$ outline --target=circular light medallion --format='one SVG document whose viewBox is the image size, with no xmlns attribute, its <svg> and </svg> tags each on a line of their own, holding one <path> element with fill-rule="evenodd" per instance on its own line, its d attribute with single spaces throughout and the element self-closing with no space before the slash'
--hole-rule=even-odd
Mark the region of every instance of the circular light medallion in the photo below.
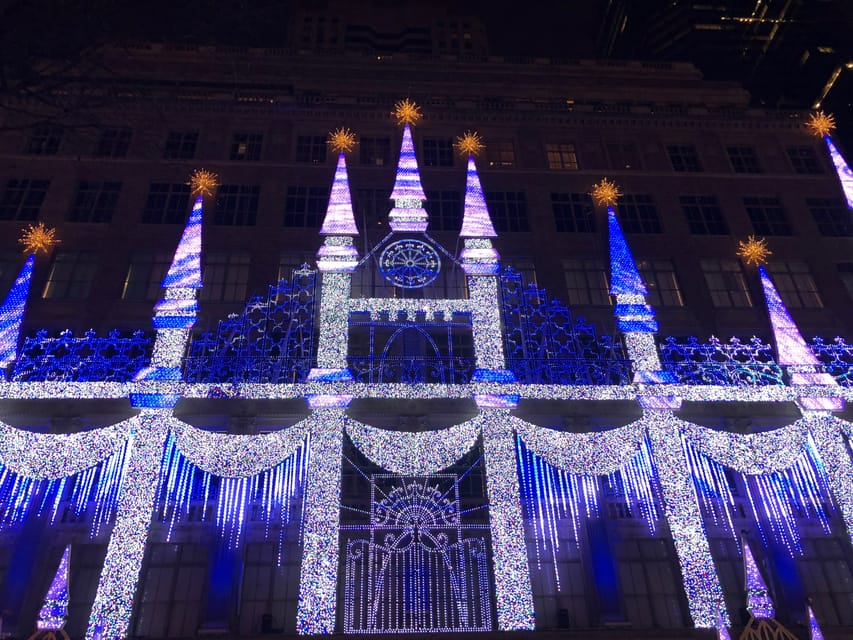
<svg viewBox="0 0 853 640">
<path fill-rule="evenodd" d="M 441 266 L 440 256 L 431 246 L 424 242 L 417 240 L 407 239 L 393 242 L 384 249 L 379 258 L 379 268 L 384 278 L 394 285 L 403 288 L 412 289 L 421 288 L 433 282 L 438 276 Z"/>
</svg>

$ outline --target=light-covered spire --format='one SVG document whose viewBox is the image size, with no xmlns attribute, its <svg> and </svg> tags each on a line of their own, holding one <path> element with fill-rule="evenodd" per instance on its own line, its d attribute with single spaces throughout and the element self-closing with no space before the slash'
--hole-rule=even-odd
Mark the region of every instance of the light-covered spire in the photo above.
<svg viewBox="0 0 853 640">
<path fill-rule="evenodd" d="M 339 235 L 354 236 L 359 234 L 354 218 L 345 155 L 340 151 L 325 218 L 320 231 L 320 235 Z"/>
<path fill-rule="evenodd" d="M 833 142 L 829 135 L 825 135 L 824 140 L 828 149 L 845 196 L 848 208 L 853 209 L 853 172 L 845 160 L 840 151 Z"/>
<path fill-rule="evenodd" d="M 817 620 L 814 614 L 812 607 L 808 605 L 809 627 L 809 631 L 810 633 L 809 640 L 824 640 L 824 636 Z"/>
<path fill-rule="evenodd" d="M 770 619 L 775 617 L 775 609 L 769 591 L 752 553 L 748 542 L 744 536 L 741 541 L 743 556 L 747 600 L 746 607 L 751 616 L 756 619 Z"/>
<path fill-rule="evenodd" d="M 610 249 L 611 279 L 610 294 L 615 295 L 647 295 L 647 289 L 640 275 L 629 247 L 626 241 L 613 206 L 608 206 L 609 245 Z"/>
<path fill-rule="evenodd" d="M 198 195 L 176 250 L 171 265 L 161 285 L 164 288 L 201 289 L 202 285 L 201 262 L 202 223 L 203 211 L 202 196 Z"/>
<path fill-rule="evenodd" d="M 56 572 L 49 587 L 38 616 L 37 625 L 38 630 L 55 631 L 63 629 L 67 620 L 69 601 L 69 579 L 70 545 L 67 545 L 64 551 Z"/>
<path fill-rule="evenodd" d="M 27 258 L 6 298 L 0 308 L 0 369 L 4 369 L 15 360 L 20 333 L 26 309 L 26 303 L 29 292 L 35 258 L 35 254 L 31 254 Z"/>
<path fill-rule="evenodd" d="M 469 154 L 467 166 L 467 174 L 462 226 L 459 237 L 466 238 L 489 238 L 497 236 L 490 217 L 477 170 L 474 157 Z"/>
<path fill-rule="evenodd" d="M 428 216 L 423 207 L 426 197 L 421 184 L 418 166 L 412 139 L 410 124 L 406 123 L 403 132 L 403 136 L 395 183 L 390 197 L 394 202 L 394 206 L 389 215 L 389 223 L 393 231 L 410 232 L 421 232 L 426 231 L 428 224 Z"/>
</svg>

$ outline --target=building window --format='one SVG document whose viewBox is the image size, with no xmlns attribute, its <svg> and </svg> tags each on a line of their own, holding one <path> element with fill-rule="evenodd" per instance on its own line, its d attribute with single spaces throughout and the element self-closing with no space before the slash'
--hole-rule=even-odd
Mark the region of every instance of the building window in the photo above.
<svg viewBox="0 0 853 640">
<path fill-rule="evenodd" d="M 563 270 L 568 292 L 568 301 L 570 305 L 592 305 L 603 306 L 611 304 L 607 274 L 602 262 L 597 259 L 567 259 L 563 261 Z"/>
<path fill-rule="evenodd" d="M 230 160 L 239 161 L 259 161 L 260 159 L 263 140 L 263 135 L 259 133 L 235 133 L 232 140 L 230 152 Z"/>
<path fill-rule="evenodd" d="M 26 146 L 25 153 L 33 155 L 57 155 L 63 138 L 63 127 L 56 125 L 39 125 L 34 128 Z"/>
<path fill-rule="evenodd" d="M 618 170 L 637 170 L 642 168 L 640 156 L 636 145 L 631 142 L 614 143 L 605 144 L 610 163 L 611 168 Z"/>
<path fill-rule="evenodd" d="M 737 145 L 725 147 L 726 149 L 732 169 L 735 173 L 756 174 L 762 173 L 761 167 L 758 160 L 757 154 L 754 148 L 747 146 Z"/>
<path fill-rule="evenodd" d="M 427 202 L 425 206 L 429 214 L 429 220 L 430 228 L 439 231 L 460 231 L 462 223 L 462 199 L 459 191 L 452 190 L 426 191 Z"/>
<path fill-rule="evenodd" d="M 690 232 L 697 235 L 725 235 L 729 233 L 728 227 L 715 196 L 681 196 L 679 200 L 685 214 Z"/>
<path fill-rule="evenodd" d="M 189 185 L 178 183 L 151 183 L 142 216 L 142 222 L 148 224 L 183 224 L 186 220 L 189 205 L 190 191 Z"/>
<path fill-rule="evenodd" d="M 191 159 L 195 156 L 199 135 L 199 131 L 170 131 L 168 134 L 163 155 L 164 159 Z"/>
<path fill-rule="evenodd" d="M 222 185 L 217 189 L 216 207 L 214 215 L 214 224 L 229 226 L 255 226 L 260 190 L 260 186 L 254 185 Z"/>
<path fill-rule="evenodd" d="M 568 143 L 546 143 L 545 147 L 548 169 L 575 170 L 579 169 L 575 145 Z"/>
<path fill-rule="evenodd" d="M 656 207 L 652 196 L 647 194 L 625 194 L 618 199 L 618 216 L 623 229 L 627 233 L 650 234 L 658 234 L 663 232 Z"/>
<path fill-rule="evenodd" d="M 525 192 L 487 192 L 486 199 L 495 229 L 499 232 L 521 232 L 530 230 L 527 215 L 527 205 Z"/>
<path fill-rule="evenodd" d="M 356 222 L 360 227 L 372 228 L 383 224 L 386 217 L 390 210 L 390 205 L 389 192 L 384 189 L 356 189 L 353 193 L 353 203 Z"/>
<path fill-rule="evenodd" d="M 278 272 L 278 281 L 285 280 L 289 282 L 294 282 L 294 271 L 302 270 L 306 265 L 310 270 L 315 262 L 316 258 L 313 254 L 307 253 L 283 253 L 280 257 Z"/>
<path fill-rule="evenodd" d="M 103 157 L 124 157 L 127 155 L 132 135 L 131 129 L 127 128 L 107 128 L 102 131 L 96 150 L 96 156 Z"/>
<path fill-rule="evenodd" d="M 837 267 L 843 283 L 850 297 L 853 298 L 853 263 L 837 263 Z M 0 272 L 4 277 L 6 272 Z"/>
<path fill-rule="evenodd" d="M 391 152 L 390 138 L 361 137 L 359 144 L 360 164 L 367 165 L 384 166 L 390 164 Z"/>
<path fill-rule="evenodd" d="M 562 232 L 590 233 L 595 231 L 595 224 L 594 211 L 591 198 L 587 193 L 552 193 L 551 197 L 553 213 L 557 231 Z"/>
<path fill-rule="evenodd" d="M 122 299 L 130 301 L 153 301 L 158 299 L 162 282 L 171 263 L 172 256 L 168 253 L 134 252 L 131 257 L 123 288 Z"/>
<path fill-rule="evenodd" d="M 230 254 L 213 252 L 205 255 L 203 271 L 203 287 L 200 293 L 200 300 L 211 302 L 228 302 L 241 301 L 245 299 L 248 282 L 250 258 L 249 253 L 243 252 Z"/>
<path fill-rule="evenodd" d="M 752 301 L 740 263 L 736 260 L 725 259 L 721 260 L 704 259 L 699 262 L 714 306 L 719 308 L 738 307 L 752 307 Z"/>
<path fill-rule="evenodd" d="M 9 292 L 13 284 L 22 265 L 22 253 L 15 251 L 2 251 L 0 254 L 0 291 Z"/>
<path fill-rule="evenodd" d="M 422 143 L 424 167 L 449 167 L 453 166 L 453 142 L 451 138 L 425 138 Z"/>
<path fill-rule="evenodd" d="M 83 300 L 89 296 L 96 271 L 97 256 L 93 251 L 61 251 L 56 253 L 41 297 L 48 299 Z"/>
<path fill-rule="evenodd" d="M 684 305 L 674 267 L 671 261 L 666 259 L 655 259 L 653 260 L 642 260 L 637 263 L 638 269 L 648 290 L 649 300 L 653 306 L 679 307 Z"/>
<path fill-rule="evenodd" d="M 768 268 L 774 283 L 784 303 L 790 308 L 823 308 L 823 304 L 815 282 L 806 263 L 799 261 L 791 261 L 787 262 L 770 262 Z"/>
<path fill-rule="evenodd" d="M 514 167 L 516 164 L 514 145 L 512 141 L 497 141 L 490 144 L 486 147 L 486 152 L 487 162 L 489 167 L 503 167 L 505 168 Z"/>
<path fill-rule="evenodd" d="M 696 149 L 693 145 L 668 145 L 667 150 L 674 171 L 679 172 L 701 172 L 702 169 Z"/>
<path fill-rule="evenodd" d="M 853 220 L 851 220 L 851 212 L 839 199 L 815 198 L 807 198 L 806 203 L 821 234 L 830 237 L 853 237 Z"/>
<path fill-rule="evenodd" d="M 786 149 L 789 160 L 795 173 L 807 175 L 816 175 L 823 174 L 824 172 L 813 147 L 809 146 L 791 146 Z"/>
<path fill-rule="evenodd" d="M 790 236 L 792 231 L 784 210 L 779 199 L 775 197 L 751 197 L 743 197 L 744 207 L 756 233 L 760 235 L 773 236 Z"/>
<path fill-rule="evenodd" d="M 79 181 L 77 191 L 71 209 L 66 218 L 68 222 L 91 223 L 106 223 L 110 222 L 116 206 L 122 182 Z"/>
<path fill-rule="evenodd" d="M 314 164 L 321 164 L 325 162 L 327 149 L 326 139 L 322 136 L 297 136 L 295 162 Z"/>
<path fill-rule="evenodd" d="M 7 181 L 0 206 L 0 220 L 31 221 L 36 219 L 50 184 L 49 180 L 17 179 L 11 179 Z"/>
<path fill-rule="evenodd" d="M 329 196 L 329 191 L 322 187 L 313 187 L 297 186 L 288 188 L 285 203 L 284 227 L 318 228 L 321 226 Z"/>
</svg>

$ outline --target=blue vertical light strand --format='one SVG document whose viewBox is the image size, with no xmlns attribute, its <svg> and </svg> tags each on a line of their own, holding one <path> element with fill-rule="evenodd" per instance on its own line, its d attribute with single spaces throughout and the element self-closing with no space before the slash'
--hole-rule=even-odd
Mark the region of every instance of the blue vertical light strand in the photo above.
<svg viewBox="0 0 853 640">
<path fill-rule="evenodd" d="M 254 476 L 231 478 L 214 476 L 191 463 L 178 449 L 174 437 L 170 435 L 167 442 L 160 474 L 158 494 L 158 511 L 161 521 L 167 525 L 165 540 L 169 541 L 176 524 L 192 519 L 198 521 L 215 523 L 227 548 L 234 549 L 239 547 L 244 538 L 247 520 L 263 522 L 265 538 L 269 538 L 275 525 L 279 524 L 278 564 L 282 561 L 282 547 L 286 525 L 291 522 L 293 505 L 304 483 L 307 466 L 307 441 L 295 453 L 277 465 Z"/>
<path fill-rule="evenodd" d="M 49 630 L 54 631 L 64 629 L 68 613 L 69 597 L 69 582 L 70 544 L 65 548 L 57 569 L 49 587 L 40 610 L 36 626 L 40 630 Z"/>
<path fill-rule="evenodd" d="M 28 256 L 13 285 L 0 308 L 0 369 L 4 369 L 15 360 L 20 333 L 26 307 L 26 301 L 29 293 L 35 255 Z"/>
<path fill-rule="evenodd" d="M 853 171 L 844 158 L 840 151 L 833 142 L 828 134 L 824 139 L 845 196 L 848 208 L 853 209 Z"/>
<path fill-rule="evenodd" d="M 202 197 L 198 196 L 195 202 L 173 258 L 172 262 L 162 283 L 162 288 L 198 289 L 202 288 L 201 260 L 203 204 Z"/>
</svg>

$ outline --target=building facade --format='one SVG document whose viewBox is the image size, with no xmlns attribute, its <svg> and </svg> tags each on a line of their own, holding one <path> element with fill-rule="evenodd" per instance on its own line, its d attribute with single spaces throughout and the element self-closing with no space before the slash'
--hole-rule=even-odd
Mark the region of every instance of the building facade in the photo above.
<svg viewBox="0 0 853 640">
<path fill-rule="evenodd" d="M 132 45 L 104 49 L 101 74 L 68 81 L 69 109 L 64 122 L 39 121 L 37 103 L 21 98 L 1 137 L 3 286 L 13 292 L 3 312 L 7 375 L 2 384 L 0 576 L 4 630 L 26 634 L 45 618 L 45 593 L 52 593 L 71 637 L 182 637 L 225 630 L 236 635 L 619 628 L 680 634 L 774 618 L 756 604 L 755 593 L 771 594 L 778 620 L 793 629 L 810 622 L 807 598 L 820 625 L 844 638 L 853 626 L 851 429 L 844 410 L 852 354 L 842 337 L 851 329 L 850 207 L 827 146 L 807 130 L 804 114 L 752 110 L 738 86 L 704 82 L 691 65 L 327 53 Z M 22 269 L 17 237 L 36 221 L 56 229 L 61 243 Z M 761 271 L 737 259 L 738 240 L 762 235 L 773 253 Z M 390 115 L 403 94 L 421 105 L 423 119 L 400 127 Z M 328 132 L 343 126 L 356 131 L 358 144 L 345 158 L 327 144 Z M 196 200 L 187 181 L 200 166 L 218 173 L 218 186 Z M 457 155 L 454 140 L 475 128 L 486 146 L 476 160 Z M 606 175 L 624 192 L 613 202 L 594 203 L 589 191 Z"/>
</svg>

